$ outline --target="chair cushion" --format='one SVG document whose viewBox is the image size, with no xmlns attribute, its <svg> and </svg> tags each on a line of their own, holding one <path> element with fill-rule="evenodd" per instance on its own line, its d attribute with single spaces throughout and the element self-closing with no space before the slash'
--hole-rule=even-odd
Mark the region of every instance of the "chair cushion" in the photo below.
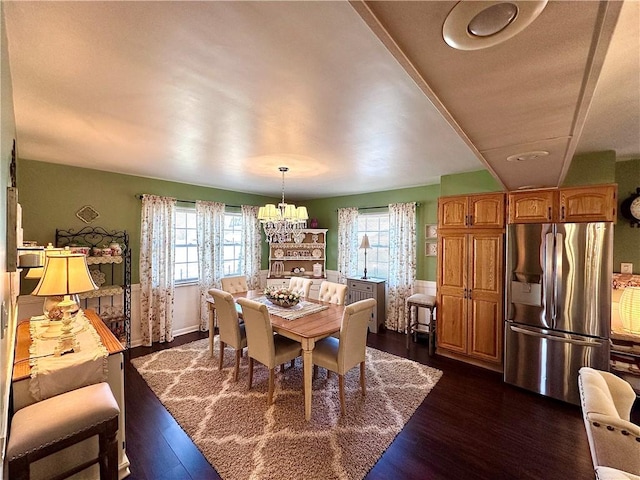
<svg viewBox="0 0 640 480">
<path fill-rule="evenodd" d="M 413 294 L 407 298 L 407 304 L 411 303 L 415 305 L 418 305 L 427 307 L 431 307 L 435 306 L 436 301 L 436 297 L 432 295 L 422 294 Z"/>
<path fill-rule="evenodd" d="M 103 382 L 78 389 L 55 396 L 20 409 L 14 414 L 7 449 L 7 459 L 12 460 L 40 448 L 54 443 L 117 416 L 120 410 L 108 384 Z"/>
<path fill-rule="evenodd" d="M 301 355 L 302 352 L 301 343 L 283 336 L 281 335 L 274 335 L 275 359 L 274 365 L 272 367 L 291 360 Z"/>
<path fill-rule="evenodd" d="M 321 367 L 337 372 L 338 370 L 338 361 L 339 339 L 332 337 L 328 337 L 317 342 L 316 343 L 313 352 L 313 363 Z"/>
<path fill-rule="evenodd" d="M 640 480 L 640 476 L 636 475 L 616 469 L 608 467 L 599 466 L 595 468 L 596 476 L 596 480 Z"/>
</svg>

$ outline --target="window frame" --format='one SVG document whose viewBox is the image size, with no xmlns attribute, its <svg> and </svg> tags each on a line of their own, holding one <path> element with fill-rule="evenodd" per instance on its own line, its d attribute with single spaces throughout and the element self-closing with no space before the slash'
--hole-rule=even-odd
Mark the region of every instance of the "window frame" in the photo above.
<svg viewBox="0 0 640 480">
<path fill-rule="evenodd" d="M 358 256 L 357 264 L 358 272 L 364 272 L 364 249 L 359 248 L 364 234 L 367 234 L 369 241 L 371 247 L 367 249 L 367 277 L 383 279 L 388 279 L 389 275 L 389 249 L 390 245 L 389 228 L 389 211 L 387 209 L 371 212 L 358 212 Z M 372 221 L 377 218 L 377 228 L 372 228 Z M 386 222 L 386 229 L 379 227 Z M 383 265 L 387 268 L 381 269 L 379 265 Z"/>
</svg>

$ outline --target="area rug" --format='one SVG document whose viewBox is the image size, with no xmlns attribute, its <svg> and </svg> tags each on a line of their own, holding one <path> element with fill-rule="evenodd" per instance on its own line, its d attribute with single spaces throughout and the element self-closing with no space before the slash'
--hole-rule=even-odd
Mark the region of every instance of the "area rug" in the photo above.
<svg viewBox="0 0 640 480">
<path fill-rule="evenodd" d="M 293 369 L 288 365 L 284 372 L 277 369 L 274 403 L 267 408 L 268 370 L 261 365 L 255 364 L 252 390 L 247 389 L 248 376 L 246 353 L 242 360 L 238 383 L 233 381 L 234 354 L 232 349 L 226 349 L 224 370 L 218 371 L 218 337 L 215 337 L 214 358 L 209 355 L 207 338 L 131 360 L 132 364 L 224 480 L 257 479 L 362 479 L 374 465 L 443 374 L 439 370 L 371 348 L 367 349 L 366 372 L 366 396 L 362 395 L 359 384 L 359 368 L 352 369 L 345 377 L 346 415 L 341 417 L 337 375 L 333 374 L 327 379 L 323 368 L 313 384 L 312 419 L 305 422 L 302 388 L 302 359 L 298 358 Z"/>
</svg>

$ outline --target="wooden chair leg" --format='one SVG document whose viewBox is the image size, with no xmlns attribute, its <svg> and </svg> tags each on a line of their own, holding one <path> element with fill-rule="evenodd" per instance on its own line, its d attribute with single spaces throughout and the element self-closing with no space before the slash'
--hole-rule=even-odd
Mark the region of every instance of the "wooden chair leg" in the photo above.
<svg viewBox="0 0 640 480">
<path fill-rule="evenodd" d="M 340 374 L 339 375 L 339 393 L 341 409 L 341 415 L 345 415 L 346 411 L 345 406 L 344 383 L 344 375 Z"/>
<path fill-rule="evenodd" d="M 315 365 L 313 367 L 313 379 L 314 381 L 317 377 L 318 373 L 318 367 L 319 366 Z"/>
<path fill-rule="evenodd" d="M 365 367 L 365 363 L 364 361 L 360 363 L 360 383 L 363 395 L 366 395 L 366 388 Z"/>
<path fill-rule="evenodd" d="M 280 369 L 281 372 L 284 372 L 285 370 L 285 364 L 283 364 L 285 363 L 281 364 Z"/>
<path fill-rule="evenodd" d="M 242 352 L 242 349 L 236 349 L 235 354 L 235 365 L 234 378 L 234 382 L 237 382 L 238 378 L 240 364 L 240 360 Z"/>
<path fill-rule="evenodd" d="M 290 363 L 290 367 L 293 368 L 295 367 L 295 359 L 292 359 Z"/>
<path fill-rule="evenodd" d="M 251 389 L 252 387 L 253 367 L 253 358 L 251 357 L 249 357 L 248 374 L 248 389 Z"/>
<path fill-rule="evenodd" d="M 268 401 L 268 405 L 271 405 L 273 402 L 274 385 L 275 377 L 275 368 L 273 368 L 269 370 L 269 378 Z"/>
<path fill-rule="evenodd" d="M 221 370 L 222 368 L 224 355 L 225 343 L 220 340 L 219 343 L 220 347 L 219 362 L 219 368 L 217 369 Z"/>
</svg>

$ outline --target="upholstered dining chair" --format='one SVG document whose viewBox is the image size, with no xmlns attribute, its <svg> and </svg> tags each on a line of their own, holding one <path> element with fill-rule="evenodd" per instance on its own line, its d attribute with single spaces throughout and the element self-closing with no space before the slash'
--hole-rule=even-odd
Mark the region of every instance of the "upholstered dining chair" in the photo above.
<svg viewBox="0 0 640 480">
<path fill-rule="evenodd" d="M 347 291 L 347 285 L 332 282 L 328 281 L 323 281 L 320 286 L 319 297 L 318 299 L 321 301 L 327 302 L 338 305 L 344 305 Z"/>
<path fill-rule="evenodd" d="M 247 342 L 245 330 L 245 326 L 240 324 L 238 314 L 233 296 L 229 293 L 218 289 L 210 289 L 208 292 L 214 300 L 217 318 L 219 337 L 219 344 L 220 348 L 218 369 L 221 370 L 223 364 L 225 345 L 229 345 L 235 349 L 235 360 L 234 381 L 237 381 L 238 377 L 240 361 L 242 354 L 243 348 L 247 346 Z M 214 335 L 210 330 L 209 335 Z"/>
<path fill-rule="evenodd" d="M 289 285 L 289 290 L 293 292 L 297 292 L 301 297 L 305 298 L 309 297 L 310 288 L 313 283 L 311 279 L 299 277 L 291 277 Z"/>
<path fill-rule="evenodd" d="M 221 284 L 222 290 L 232 294 L 242 292 L 248 291 L 247 281 L 245 276 L 237 276 L 233 277 L 223 277 L 221 280 Z"/>
<path fill-rule="evenodd" d="M 280 335 L 274 335 L 267 307 L 263 304 L 244 298 L 236 299 L 241 306 L 246 330 L 249 362 L 248 389 L 252 388 L 253 369 L 254 359 L 269 368 L 269 380 L 267 404 L 272 405 L 273 397 L 276 366 L 292 360 L 301 355 L 302 348 L 300 343 Z"/>
<path fill-rule="evenodd" d="M 313 351 L 314 378 L 317 374 L 318 366 L 337 373 L 339 377 L 339 394 L 342 414 L 345 414 L 344 381 L 344 375 L 356 365 L 360 364 L 360 383 L 363 395 L 366 395 L 365 365 L 368 324 L 371 314 L 377 303 L 375 299 L 366 299 L 351 304 L 345 307 L 342 320 L 339 339 L 332 337 L 328 337 L 317 342 Z"/>
</svg>

